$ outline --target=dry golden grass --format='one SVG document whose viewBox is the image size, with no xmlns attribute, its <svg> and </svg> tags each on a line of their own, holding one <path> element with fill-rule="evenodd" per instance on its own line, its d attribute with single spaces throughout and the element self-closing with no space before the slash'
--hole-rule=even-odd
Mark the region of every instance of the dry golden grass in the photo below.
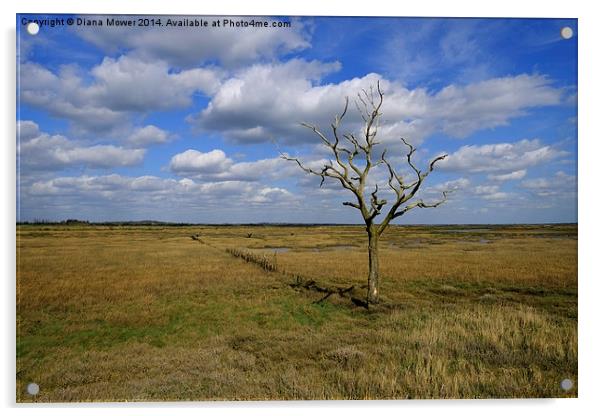
<svg viewBox="0 0 602 416">
<path fill-rule="evenodd" d="M 291 288 L 286 274 L 270 272 L 225 252 L 228 247 L 249 251 L 272 260 L 278 269 L 335 285 L 356 285 L 355 294 L 362 295 L 367 271 L 362 227 L 173 227 L 19 226 L 17 233 L 18 254 L 17 307 L 17 401 L 339 399 L 542 397 L 576 397 L 577 387 L 567 393 L 559 388 L 562 378 L 577 380 L 577 275 L 576 226 L 532 227 L 499 227 L 489 230 L 455 228 L 395 227 L 386 234 L 381 247 L 382 291 L 387 307 L 367 311 L 342 300 L 330 299 L 317 305 L 320 294 Z M 24 392 L 29 381 L 40 384 L 40 394 L 33 397 Z M 189 237 L 198 233 L 200 242 Z"/>
</svg>

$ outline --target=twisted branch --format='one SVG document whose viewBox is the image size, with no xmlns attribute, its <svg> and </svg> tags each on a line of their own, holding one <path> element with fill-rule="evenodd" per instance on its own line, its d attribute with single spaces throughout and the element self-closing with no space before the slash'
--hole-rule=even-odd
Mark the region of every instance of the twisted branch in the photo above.
<svg viewBox="0 0 602 416">
<path fill-rule="evenodd" d="M 437 163 L 445 159 L 448 155 L 441 155 L 433 159 L 424 172 L 415 165 L 412 158 L 417 149 L 404 138 L 400 139 L 407 148 L 406 160 L 415 175 L 415 179 L 409 183 L 405 183 L 404 179 L 386 157 L 387 149 L 383 151 L 379 160 L 373 163 L 372 156 L 380 123 L 381 109 L 385 97 L 378 81 L 376 88 L 362 89 L 354 103 L 364 122 L 361 140 L 351 133 L 340 134 L 341 124 L 348 110 L 349 98 L 345 98 L 345 105 L 340 115 L 335 116 L 334 122 L 330 125 L 332 136 L 331 140 L 314 125 L 307 123 L 300 124 L 309 129 L 320 138 L 321 142 L 330 149 L 335 159 L 324 164 L 321 170 L 315 170 L 303 164 L 300 160 L 281 153 L 283 159 L 295 162 L 306 173 L 321 177 L 321 187 L 327 177 L 337 179 L 344 188 L 352 192 L 357 201 L 346 201 L 342 204 L 360 210 L 367 226 L 372 227 L 375 218 L 381 214 L 388 201 L 379 197 L 379 188 L 377 183 L 373 192 L 366 196 L 365 191 L 368 175 L 374 166 L 385 165 L 388 172 L 387 185 L 395 194 L 395 200 L 390 206 L 382 222 L 377 225 L 379 234 L 383 232 L 392 220 L 403 215 L 414 208 L 435 208 L 447 200 L 447 192 L 443 192 L 443 199 L 433 203 L 426 203 L 422 200 L 406 205 L 417 193 L 426 177 L 433 171 Z M 365 161 L 363 167 L 356 163 L 355 159 L 360 153 Z M 342 146 L 343 140 L 352 147 Z"/>
</svg>

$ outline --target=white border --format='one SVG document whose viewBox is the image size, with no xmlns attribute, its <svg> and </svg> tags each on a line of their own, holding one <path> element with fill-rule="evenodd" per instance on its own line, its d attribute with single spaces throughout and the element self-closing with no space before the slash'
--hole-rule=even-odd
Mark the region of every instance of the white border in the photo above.
<svg viewBox="0 0 602 416">
<path fill-rule="evenodd" d="M 0 345 L 3 371 L 0 382 L 1 405 L 6 408 L 5 414 L 28 414 L 37 410 L 49 415 L 106 414 L 108 410 L 114 415 L 138 414 L 163 415 L 167 411 L 176 411 L 181 414 L 243 413 L 253 415 L 304 415 L 309 412 L 322 414 L 344 412 L 348 414 L 364 414 L 368 411 L 397 415 L 404 413 L 459 415 L 506 415 L 510 413 L 544 413 L 548 415 L 591 414 L 594 408 L 599 411 L 600 363 L 599 355 L 602 350 L 600 331 L 601 269 L 599 265 L 601 232 L 597 213 L 601 192 L 598 185 L 600 158 L 600 107 L 595 105 L 601 96 L 600 79 L 602 72 L 599 41 L 602 37 L 602 20 L 592 1 L 558 1 L 530 2 L 523 0 L 507 0 L 496 2 L 466 0 L 399 2 L 381 0 L 353 3 L 349 0 L 300 0 L 293 2 L 271 0 L 202 2 L 194 3 L 189 0 L 148 0 L 144 1 L 110 0 L 89 0 L 76 3 L 66 0 L 21 0 L 16 4 L 2 1 L 1 10 L 3 52 L 1 70 L 3 98 L 0 102 L 4 133 L 2 141 L 2 186 L 3 194 L 1 232 L 2 237 L 1 258 L 4 285 L 1 304 L 3 341 Z M 13 93 L 15 86 L 15 16 L 16 12 L 47 13 L 182 14 L 283 15 L 361 15 L 515 17 L 560 17 L 579 18 L 579 292 L 579 399 L 551 400 L 520 400 L 368 402 L 167 403 L 148 404 L 18 406 L 14 404 L 15 281 L 15 101 Z"/>
</svg>

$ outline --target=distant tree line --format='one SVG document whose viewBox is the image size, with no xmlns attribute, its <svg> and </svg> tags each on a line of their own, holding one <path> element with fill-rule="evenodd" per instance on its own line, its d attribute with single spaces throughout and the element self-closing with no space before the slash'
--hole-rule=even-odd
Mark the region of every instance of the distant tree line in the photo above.
<svg viewBox="0 0 602 416">
<path fill-rule="evenodd" d="M 88 225 L 91 223 L 86 220 L 72 219 L 68 219 L 60 221 L 43 219 L 38 219 L 36 218 L 30 221 L 18 221 L 17 224 L 22 225 L 80 225 Z"/>
</svg>

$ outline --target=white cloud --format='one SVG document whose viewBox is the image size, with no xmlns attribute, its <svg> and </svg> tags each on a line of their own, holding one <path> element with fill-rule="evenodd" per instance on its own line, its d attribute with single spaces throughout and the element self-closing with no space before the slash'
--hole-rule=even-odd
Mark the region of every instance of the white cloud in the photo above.
<svg viewBox="0 0 602 416">
<path fill-rule="evenodd" d="M 164 61 L 144 62 L 129 56 L 122 56 L 116 59 L 106 57 L 100 64 L 91 69 L 90 74 L 81 74 L 78 68 L 71 66 L 62 66 L 56 74 L 36 63 L 27 62 L 22 64 L 20 70 L 20 97 L 23 102 L 42 109 L 56 117 L 67 119 L 83 131 L 115 131 L 128 124 L 132 113 L 188 107 L 192 102 L 192 95 L 197 92 L 212 94 L 219 84 L 221 75 L 220 70 L 199 68 L 179 71 L 172 71 Z"/>
<path fill-rule="evenodd" d="M 188 120 L 203 130 L 218 132 L 237 142 L 258 142 L 276 139 L 292 143 L 317 141 L 316 137 L 299 126 L 299 122 L 310 122 L 328 133 L 334 116 L 341 112 L 346 95 L 352 99 L 363 89 L 368 89 L 380 80 L 385 97 L 380 137 L 384 142 L 397 142 L 399 137 L 405 137 L 417 145 L 434 132 L 442 132 L 453 137 L 463 138 L 479 130 L 508 124 L 512 118 L 525 115 L 527 110 L 534 107 L 560 104 L 564 92 L 552 86 L 550 80 L 543 76 L 526 74 L 492 79 L 463 86 L 451 85 L 433 93 L 422 88 L 408 89 L 398 82 L 391 82 L 374 73 L 333 84 L 318 85 L 324 76 L 340 68 L 339 64 L 295 59 L 284 63 L 255 65 L 239 72 L 221 84 L 206 109 Z M 346 117 L 344 130 L 356 132 L 360 130 L 361 118 L 352 104 Z"/>
<path fill-rule="evenodd" d="M 40 135 L 39 126 L 35 122 L 27 120 L 21 120 L 17 122 L 17 137 L 22 143 Z"/>
<path fill-rule="evenodd" d="M 228 158 L 222 150 L 216 149 L 206 153 L 200 152 L 196 150 L 189 149 L 172 157 L 169 166 L 171 171 L 180 176 L 187 176 L 208 181 L 259 181 L 267 179 L 274 180 L 288 176 L 292 174 L 300 172 L 297 168 L 290 163 L 280 158 L 259 159 L 255 161 L 234 163 L 232 159 Z"/>
<path fill-rule="evenodd" d="M 44 181 L 40 181 L 34 182 L 29 190 L 30 194 L 34 196 L 49 195 L 61 195 L 66 196 L 76 194 L 100 195 L 102 197 L 113 196 L 116 192 L 147 191 L 167 191 L 178 186 L 178 182 L 172 179 L 164 179 L 153 176 L 127 177 L 116 174 L 109 174 L 111 175 L 97 176 L 60 177 Z"/>
<path fill-rule="evenodd" d="M 103 106 L 118 111 L 139 111 L 168 109 L 185 107 L 191 105 L 191 95 L 195 92 L 212 93 L 218 88 L 220 76 L 218 71 L 213 69 L 197 68 L 179 71 L 170 71 L 168 64 L 164 61 L 159 60 L 148 63 L 126 55 L 115 59 L 105 57 L 100 65 L 93 68 L 91 72 L 95 80 L 89 91 L 91 98 Z"/>
<path fill-rule="evenodd" d="M 254 65 L 224 82 L 210 102 L 206 109 L 196 116 L 189 118 L 193 123 L 206 130 L 218 131 L 235 140 L 246 142 L 268 141 L 278 136 L 300 133 L 299 123 L 309 115 L 315 115 L 317 101 L 322 101 L 324 113 L 319 115 L 321 120 L 329 121 L 332 116 L 328 111 L 336 106 L 339 112 L 343 103 L 342 94 L 332 91 L 327 91 L 322 87 L 314 87 L 315 83 L 325 75 L 341 68 L 338 63 L 323 63 L 316 61 L 309 62 L 297 59 L 293 59 L 283 64 L 265 65 Z M 315 95 L 310 97 L 312 89 Z"/>
<path fill-rule="evenodd" d="M 487 201 L 504 201 L 516 197 L 516 193 L 502 191 L 499 185 L 484 183 L 476 185 L 466 178 L 458 178 L 458 179 L 447 181 L 424 189 L 426 194 L 432 196 L 436 193 L 439 193 L 444 191 L 449 192 L 448 199 L 455 202 L 456 206 L 461 206 L 457 203 L 460 201 L 462 206 L 470 205 L 464 201 L 473 201 L 474 204 L 480 206 L 479 203 L 473 200 L 480 199 Z"/>
<path fill-rule="evenodd" d="M 474 193 L 478 195 L 489 194 L 493 194 L 499 191 L 499 186 L 495 185 L 479 185 L 474 188 Z"/>
<path fill-rule="evenodd" d="M 73 67 L 62 67 L 57 74 L 52 72 L 40 65 L 33 63 L 23 63 L 20 67 L 20 98 L 23 103 L 43 109 L 53 116 L 67 119 L 79 126 L 85 127 L 86 130 L 107 130 L 127 122 L 127 115 L 101 105 L 93 101 L 89 95 L 89 91 L 83 84 L 83 80 Z"/>
<path fill-rule="evenodd" d="M 222 27 L 217 28 L 209 27 L 196 28 L 160 27 L 95 27 L 93 31 L 86 28 L 75 31 L 83 38 L 111 54 L 125 49 L 135 56 L 148 61 L 164 60 L 176 67 L 191 67 L 215 61 L 226 67 L 234 67 L 261 59 L 274 59 L 280 55 L 305 49 L 311 46 L 309 42 L 309 27 L 303 22 L 297 19 L 292 19 L 290 28 Z M 202 17 L 184 16 L 188 19 L 222 20 L 222 17 Z M 161 19 L 164 23 L 167 16 L 147 16 L 148 18 Z M 252 18 L 228 17 L 233 20 L 248 20 Z M 274 18 L 258 18 L 270 22 L 278 21 Z M 179 17 L 169 16 L 174 20 Z"/>
<path fill-rule="evenodd" d="M 110 145 L 99 145 L 87 146 L 68 139 L 61 135 L 52 135 L 39 131 L 38 125 L 30 121 L 21 121 L 18 125 L 27 126 L 29 135 L 27 140 L 21 140 L 17 149 L 21 168 L 24 173 L 37 170 L 56 170 L 71 166 L 85 166 L 95 168 L 105 168 L 136 165 L 141 163 L 146 152 L 142 149 L 131 149 Z M 29 137 L 35 132 L 35 137 Z M 20 133 L 23 137 L 23 129 Z"/>
<path fill-rule="evenodd" d="M 152 144 L 159 144 L 168 142 L 171 138 L 168 132 L 157 127 L 153 125 L 149 125 L 137 129 L 127 138 L 127 142 L 132 145 L 142 147 Z"/>
<path fill-rule="evenodd" d="M 101 167 L 106 168 L 122 166 L 130 166 L 138 164 L 142 162 L 145 153 L 143 149 L 125 149 L 121 147 L 117 147 L 112 145 L 96 145 L 89 147 L 76 147 L 64 149 L 55 149 L 54 156 L 64 164 L 66 165 L 81 164 L 93 167 Z"/>
<path fill-rule="evenodd" d="M 498 182 L 502 182 L 512 180 L 519 180 L 525 177 L 527 173 L 527 169 L 523 169 L 515 171 L 505 174 L 500 174 L 498 175 L 490 174 L 486 177 L 490 180 Z"/>
<path fill-rule="evenodd" d="M 463 146 L 458 150 L 450 154 L 448 158 L 438 164 L 441 169 L 473 173 L 489 172 L 494 173 L 513 172 L 550 161 L 567 153 L 556 149 L 551 146 L 542 144 L 538 139 L 529 140 L 525 139 L 514 143 L 503 143 L 480 145 L 471 145 Z"/>
<path fill-rule="evenodd" d="M 482 196 L 483 199 L 491 201 L 499 201 L 511 199 L 514 195 L 513 193 L 503 192 L 494 192 L 492 193 L 486 194 Z"/>
<path fill-rule="evenodd" d="M 559 197 L 566 198 L 575 196 L 577 191 L 577 178 L 573 175 L 569 175 L 562 171 L 558 171 L 553 176 L 536 178 L 525 180 L 520 183 L 522 187 L 530 191 L 539 197 Z"/>
<path fill-rule="evenodd" d="M 216 149 L 206 153 L 200 152 L 196 150 L 189 149 L 182 153 L 176 155 L 172 157 L 169 167 L 174 172 L 182 174 L 197 174 L 218 173 L 223 172 L 229 168 L 233 163 L 222 150 Z"/>
<path fill-rule="evenodd" d="M 454 137 L 465 137 L 478 130 L 485 128 L 491 128 L 508 124 L 509 119 L 523 115 L 528 108 L 546 105 L 560 104 L 563 94 L 561 90 L 551 87 L 551 80 L 544 76 L 524 74 L 512 77 L 495 78 L 463 86 L 449 85 L 434 96 L 433 114 L 438 114 L 442 121 L 442 131 Z"/>
<path fill-rule="evenodd" d="M 470 180 L 462 177 L 457 179 L 451 180 L 445 182 L 430 186 L 429 186 L 424 190 L 428 193 L 440 193 L 444 191 L 448 192 L 449 191 L 455 192 L 464 190 L 468 188 L 471 184 Z"/>
<path fill-rule="evenodd" d="M 285 200 L 291 200 L 292 194 L 287 190 L 282 188 L 270 187 L 266 187 L 259 190 L 255 195 L 250 198 L 250 202 L 255 203 L 270 203 L 274 201 Z"/>
<path fill-rule="evenodd" d="M 180 180 L 150 176 L 133 177 L 111 174 L 102 176 L 57 177 L 52 179 L 35 181 L 31 185 L 23 186 L 21 192 L 21 213 L 27 217 L 47 218 L 47 215 L 85 218 L 89 215 L 93 215 L 98 219 L 109 219 L 117 212 L 117 219 L 142 217 L 148 219 L 170 218 L 175 212 L 190 217 L 192 212 L 200 213 L 210 217 L 215 221 L 222 221 L 224 212 L 243 212 L 252 205 L 279 212 L 297 202 L 298 198 L 285 189 L 277 187 L 259 185 L 238 181 L 199 183 L 186 177 Z M 54 208 L 47 212 L 49 207 Z"/>
<path fill-rule="evenodd" d="M 385 94 L 380 137 L 385 143 L 395 141 L 402 135 L 417 145 L 434 132 L 442 132 L 453 137 L 464 138 L 476 131 L 506 125 L 513 118 L 525 115 L 530 108 L 561 103 L 564 91 L 554 87 L 546 76 L 524 74 L 492 79 L 462 86 L 450 85 L 434 93 L 423 88 L 408 89 L 398 82 L 392 82 L 374 73 L 336 83 L 320 85 L 325 76 L 339 70 L 341 64 L 293 59 L 286 62 L 257 64 L 227 74 L 224 70 L 212 67 L 177 70 L 164 59 L 147 60 L 133 53 L 116 58 L 106 57 L 87 74 L 81 74 L 77 67 L 63 66 L 55 73 L 38 64 L 25 62 L 21 66 L 21 98 L 23 102 L 47 111 L 54 116 L 67 119 L 83 131 L 110 132 L 129 124 L 131 114 L 190 107 L 194 93 L 201 93 L 211 98 L 207 108 L 187 119 L 202 130 L 220 133 L 231 140 L 245 143 L 264 142 L 276 139 L 289 142 L 316 142 L 310 131 L 301 128 L 298 123 L 306 121 L 328 130 L 334 116 L 341 112 L 346 95 L 353 99 L 362 89 L 374 87 L 379 79 Z M 361 119 L 352 104 L 343 129 L 357 132 L 361 129 Z"/>
<path fill-rule="evenodd" d="M 222 175 L 219 175 L 213 179 L 224 178 L 230 178 L 233 180 L 239 180 L 256 181 L 268 179 L 275 180 L 290 176 L 300 172 L 296 165 L 291 164 L 291 163 L 280 158 L 275 158 L 261 159 L 256 161 L 235 163 L 230 167 L 229 171 Z"/>
</svg>

